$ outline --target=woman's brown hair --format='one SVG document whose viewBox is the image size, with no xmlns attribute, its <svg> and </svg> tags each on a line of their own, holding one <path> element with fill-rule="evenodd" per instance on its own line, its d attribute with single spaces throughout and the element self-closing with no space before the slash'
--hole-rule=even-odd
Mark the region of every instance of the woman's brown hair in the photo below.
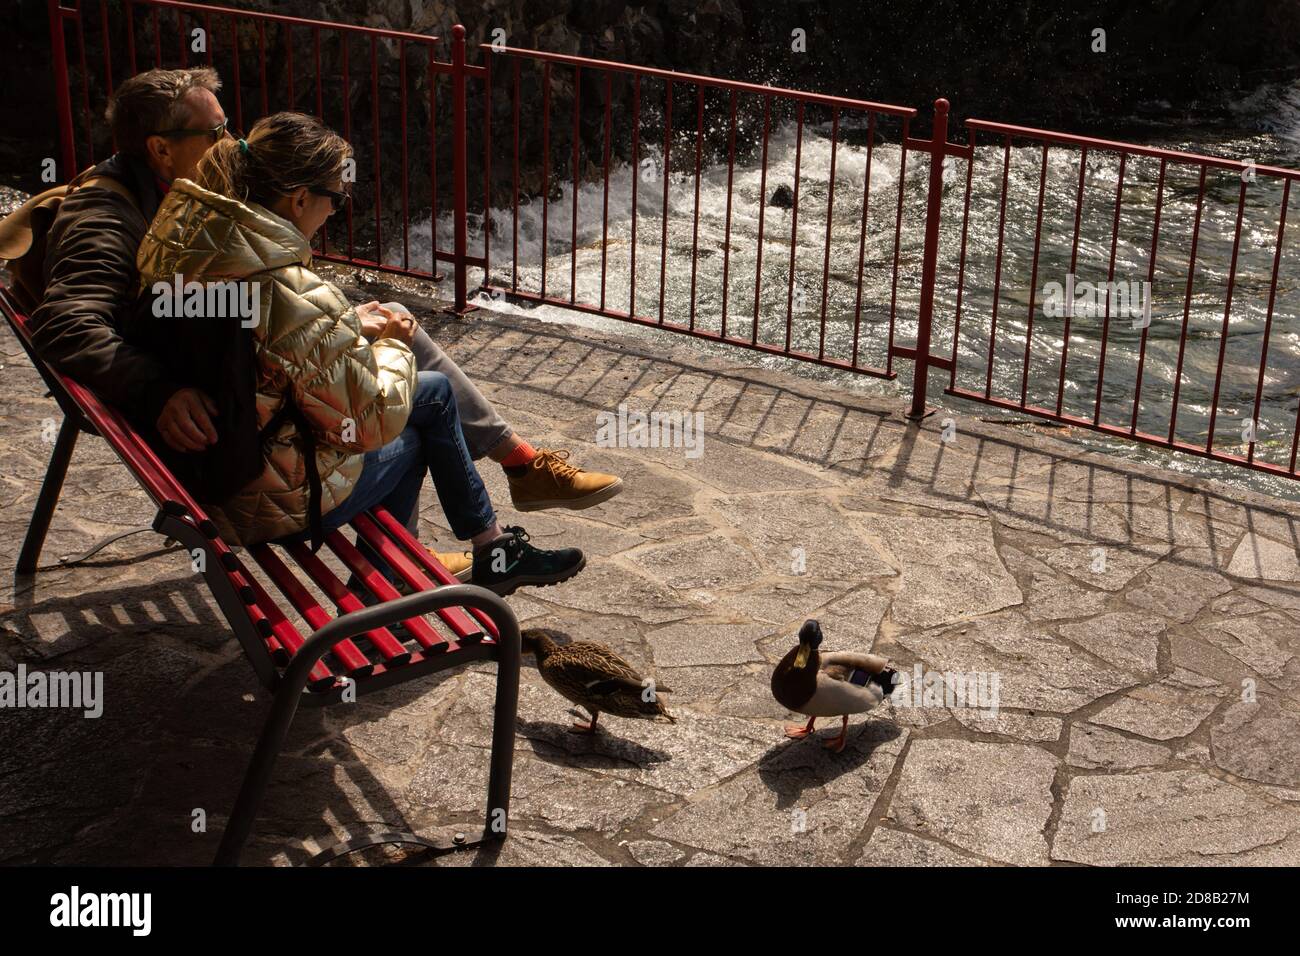
<svg viewBox="0 0 1300 956">
<path fill-rule="evenodd" d="M 241 202 L 251 200 L 265 205 L 301 187 L 334 188 L 352 151 L 348 142 L 311 115 L 293 112 L 280 112 L 257 120 L 244 140 L 227 137 L 217 142 L 199 161 L 194 178 L 198 185 Z"/>
</svg>

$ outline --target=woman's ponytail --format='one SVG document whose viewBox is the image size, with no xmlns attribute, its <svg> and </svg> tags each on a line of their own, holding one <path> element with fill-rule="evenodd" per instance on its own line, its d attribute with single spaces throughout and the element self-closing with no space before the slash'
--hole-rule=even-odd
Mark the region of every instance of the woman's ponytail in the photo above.
<svg viewBox="0 0 1300 956">
<path fill-rule="evenodd" d="M 340 179 L 352 149 L 345 140 L 314 117 L 303 113 L 281 112 L 257 120 L 245 139 L 225 137 L 208 150 L 197 166 L 195 181 L 202 187 L 242 202 L 251 200 L 267 205 L 277 197 L 302 187 L 332 188 Z"/>
</svg>

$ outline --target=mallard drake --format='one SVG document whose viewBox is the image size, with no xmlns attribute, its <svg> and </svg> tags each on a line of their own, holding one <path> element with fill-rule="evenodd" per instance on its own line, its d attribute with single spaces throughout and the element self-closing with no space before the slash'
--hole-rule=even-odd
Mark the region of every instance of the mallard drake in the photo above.
<svg viewBox="0 0 1300 956">
<path fill-rule="evenodd" d="M 893 689 L 897 675 L 884 658 L 875 655 L 844 652 L 820 655 L 818 648 L 822 641 L 821 627 L 816 620 L 809 620 L 800 628 L 798 645 L 789 651 L 776 667 L 771 678 L 771 687 L 774 698 L 789 710 L 810 717 L 806 726 L 790 725 L 786 727 L 786 737 L 799 739 L 809 736 L 818 717 L 842 716 L 842 727 L 839 737 L 825 745 L 837 753 L 845 748 L 848 715 L 866 712 L 878 706 Z"/>
<path fill-rule="evenodd" d="M 561 695 L 592 713 L 590 722 L 575 722 L 573 728 L 576 732 L 595 733 L 598 716 L 603 712 L 623 717 L 654 719 L 661 716 L 675 722 L 659 698 L 660 694 L 671 693 L 670 688 L 643 677 L 629 664 L 608 648 L 593 642 L 569 641 L 566 635 L 549 629 L 535 628 L 521 632 L 522 651 L 536 655 L 538 669 L 544 681 Z M 565 639 L 566 643 L 557 644 L 556 637 Z"/>
</svg>

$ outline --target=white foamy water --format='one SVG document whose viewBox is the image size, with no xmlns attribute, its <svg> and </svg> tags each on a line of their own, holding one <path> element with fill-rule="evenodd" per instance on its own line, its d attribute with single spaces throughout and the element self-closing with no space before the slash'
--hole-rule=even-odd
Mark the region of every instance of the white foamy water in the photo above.
<svg viewBox="0 0 1300 956">
<path fill-rule="evenodd" d="M 725 281 L 727 335 L 749 339 L 757 316 L 759 342 L 784 347 L 788 314 L 792 349 L 851 361 L 856 324 L 859 364 L 884 367 L 891 307 L 897 344 L 914 344 L 929 157 L 907 153 L 896 288 L 894 258 L 901 150 L 896 143 L 873 148 L 865 241 L 860 246 L 867 147 L 842 140 L 835 149 L 834 199 L 829 208 L 831 149 L 828 127 L 805 126 L 800 158 L 797 230 L 791 210 L 761 204 L 779 185 L 795 185 L 796 129 L 789 123 L 772 130 L 765 189 L 758 159 L 735 163 L 728 230 L 728 166 L 714 163 L 700 170 L 697 229 L 694 166 L 669 173 L 666 234 L 661 152 L 647 149 L 636 187 L 635 313 L 657 321 L 662 280 L 664 321 L 701 328 L 721 332 Z M 1118 236 L 1113 227 L 1119 160 L 1112 154 L 1092 153 L 1087 165 L 1077 251 L 1072 241 L 1079 170 L 1077 150 L 1051 149 L 1046 174 L 1037 277 L 1031 282 L 1042 152 L 1038 145 L 1015 145 L 1011 150 L 999 280 L 998 246 L 1004 152 L 997 140 L 982 137 L 973 178 L 959 349 L 958 386 L 982 390 L 988 377 L 992 395 L 1019 400 L 1022 383 L 1029 403 L 1055 406 L 1065 326 L 1042 312 L 1043 286 L 1065 278 L 1073 258 L 1078 281 L 1143 281 L 1148 275 L 1159 161 L 1132 157 L 1126 164 Z M 1189 340 L 1182 349 L 1177 438 L 1202 444 L 1208 436 L 1240 184 L 1234 172 L 1208 175 L 1191 296 L 1187 295 L 1187 272 L 1197 196 L 1196 171 L 1170 165 L 1164 190 L 1137 428 L 1163 435 L 1168 425 L 1184 320 Z M 598 307 L 610 309 L 628 312 L 632 304 L 632 167 L 610 168 L 607 210 L 603 180 L 581 182 L 573 245 L 573 181 L 558 173 L 559 198 L 547 204 L 546 295 Z M 1215 427 L 1215 448 L 1243 452 L 1242 429 L 1253 413 L 1277 234 L 1281 186 L 1262 177 L 1248 186 Z M 1300 392 L 1300 284 L 1288 278 L 1300 274 L 1300 199 L 1292 197 L 1261 398 L 1256 456 L 1286 465 Z M 1161 142 L 1165 147 L 1287 166 L 1300 150 L 1300 85 L 1260 91 L 1238 105 L 1241 117 L 1267 115 L 1266 132 Z M 491 286 L 538 293 L 543 281 L 543 204 L 537 199 L 519 204 L 517 261 L 511 208 L 491 210 Z M 951 354 L 967 163 L 950 159 L 945 168 L 944 212 L 936 300 L 934 352 Z M 1129 426 L 1142 336 L 1126 317 L 1113 317 L 1108 328 L 1100 421 Z M 1061 406 L 1067 413 L 1093 417 L 1103 318 L 1074 318 Z M 1296 494 L 1295 483 L 1076 430 L 1076 436 L 1128 456 L 1156 458 L 1167 467 L 1217 476 L 1277 493 Z M 637 334 L 633 324 L 549 305 L 535 306 L 479 293 L 478 303 L 542 319 Z M 799 363 L 799 373 L 895 394 L 909 388 L 910 363 L 900 360 L 897 384 Z M 664 347 L 708 350 L 745 363 L 787 364 L 785 360 L 675 336 Z M 430 222 L 412 228 L 411 260 L 429 256 Z M 470 254 L 482 251 L 483 217 L 470 216 Z M 452 219 L 447 213 L 437 220 L 439 248 L 452 246 Z M 998 313 L 991 376 L 988 361 L 995 293 Z M 1024 351 L 1032 302 L 1034 331 L 1026 376 Z M 972 414 L 997 414 L 982 406 L 961 406 Z M 941 401 L 941 381 L 937 372 L 930 388 Z M 761 270 L 758 261 L 760 208 L 763 232 Z M 471 289 L 481 283 L 481 270 L 470 270 Z"/>
</svg>

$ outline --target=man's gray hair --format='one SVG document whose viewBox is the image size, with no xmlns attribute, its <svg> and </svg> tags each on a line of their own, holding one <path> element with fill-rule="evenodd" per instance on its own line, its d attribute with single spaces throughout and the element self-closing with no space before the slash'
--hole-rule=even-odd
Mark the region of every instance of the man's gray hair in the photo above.
<svg viewBox="0 0 1300 956">
<path fill-rule="evenodd" d="M 121 152 L 144 155 L 147 138 L 161 131 L 182 128 L 190 121 L 190 110 L 184 101 L 187 94 L 196 89 L 207 90 L 215 95 L 222 86 L 217 71 L 209 67 L 173 70 L 155 69 L 133 76 L 118 87 L 111 98 L 105 113 L 118 148 Z"/>
</svg>

